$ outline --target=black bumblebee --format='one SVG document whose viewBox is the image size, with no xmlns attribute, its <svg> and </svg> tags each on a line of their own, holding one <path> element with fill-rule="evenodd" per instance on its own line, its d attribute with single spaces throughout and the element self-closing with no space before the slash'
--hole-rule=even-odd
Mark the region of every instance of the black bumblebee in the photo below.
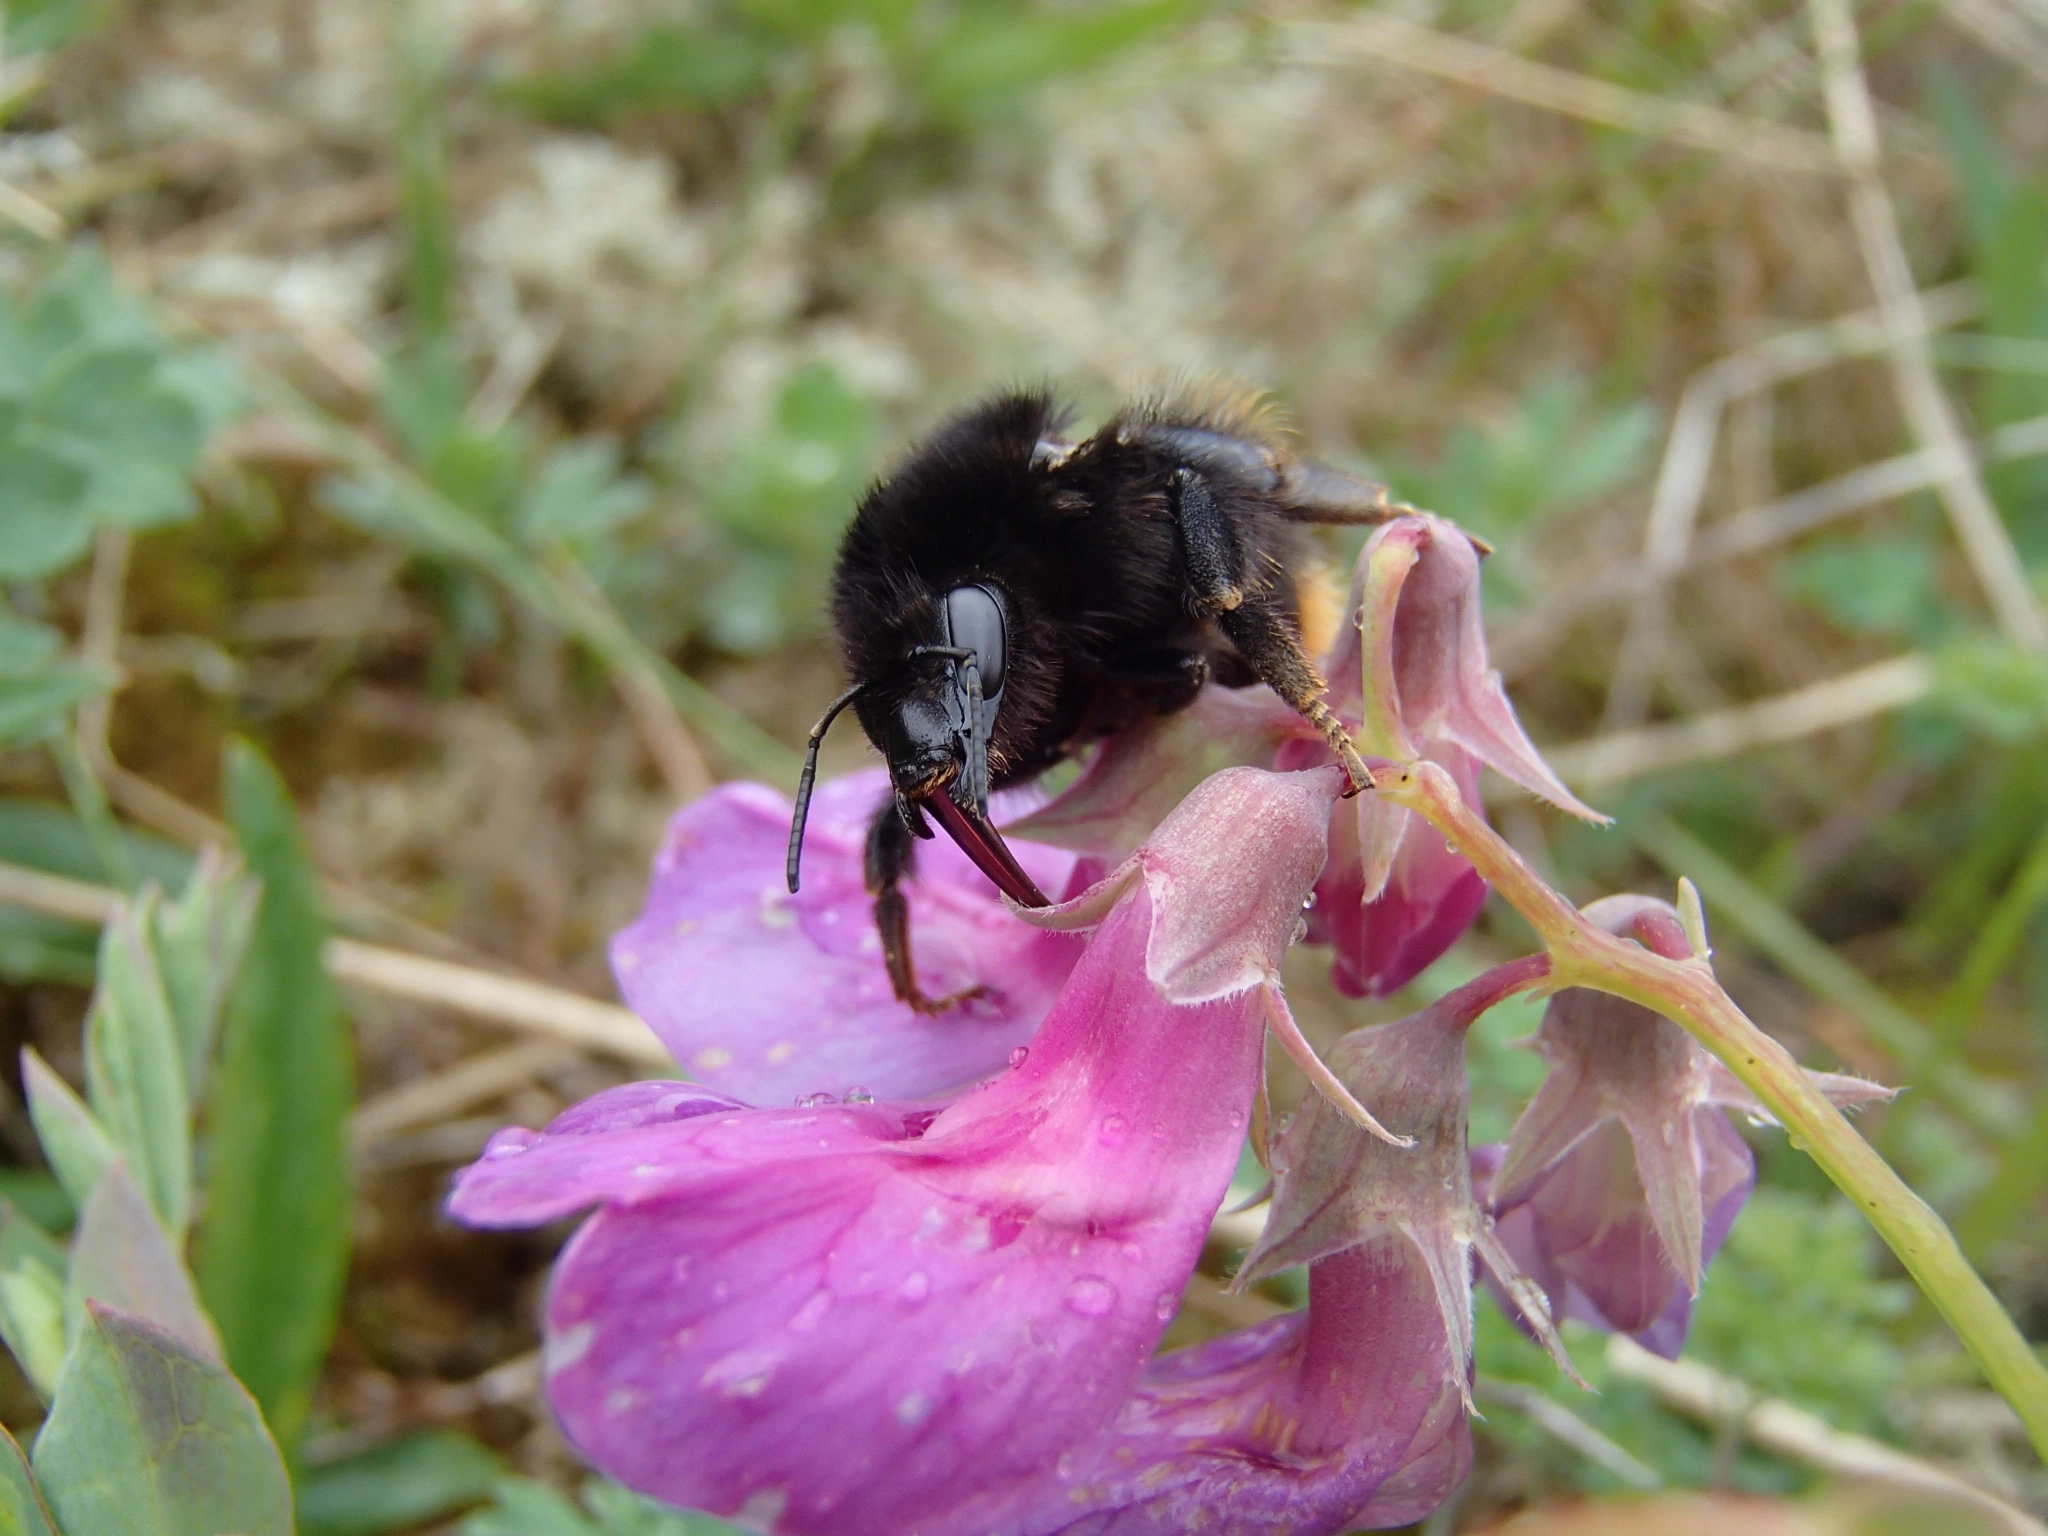
<svg viewBox="0 0 2048 1536">
<path fill-rule="evenodd" d="M 793 893 L 820 740 L 848 704 L 888 763 L 896 795 L 872 823 L 865 869 L 894 992 L 919 1012 L 939 1013 L 968 995 L 928 998 L 917 985 L 902 881 L 912 868 L 915 840 L 932 837 L 927 811 L 1005 894 L 1027 906 L 1048 902 L 987 819 L 989 792 L 1031 779 L 1089 741 L 1190 705 L 1208 680 L 1235 687 L 1264 682 L 1325 734 L 1361 790 L 1371 780 L 1332 711 L 1303 635 L 1304 581 L 1314 564 L 1304 525 L 1378 523 L 1403 510 L 1380 485 L 1288 457 L 1255 407 L 1233 402 L 1165 401 L 1125 410 L 1083 442 L 1065 435 L 1069 414 L 1043 391 L 1000 395 L 949 420 L 865 495 L 844 538 L 833 581 L 833 618 L 852 683 L 814 728 L 796 802 L 786 873 Z"/>
</svg>

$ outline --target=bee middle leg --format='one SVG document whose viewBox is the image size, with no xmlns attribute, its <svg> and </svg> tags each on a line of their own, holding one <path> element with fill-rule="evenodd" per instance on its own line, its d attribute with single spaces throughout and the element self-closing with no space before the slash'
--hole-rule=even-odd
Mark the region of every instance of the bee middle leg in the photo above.
<svg viewBox="0 0 2048 1536">
<path fill-rule="evenodd" d="M 924 994 L 917 982 L 912 949 L 909 902 L 901 884 L 914 871 L 915 839 L 893 802 L 884 803 L 871 826 L 865 853 L 865 883 L 873 898 L 874 918 L 881 943 L 885 967 L 896 997 L 921 1015 L 938 1015 L 988 991 L 978 985 L 936 998 Z"/>
<path fill-rule="evenodd" d="M 1274 599 L 1268 585 L 1246 580 L 1242 551 L 1228 517 L 1200 475 L 1185 467 L 1175 470 L 1169 482 L 1170 502 L 1180 535 L 1191 592 L 1198 610 L 1214 619 L 1252 670 L 1323 735 L 1350 776 L 1353 794 L 1372 787 L 1374 782 L 1343 724 L 1323 700 L 1327 684 L 1304 649 L 1297 624 Z"/>
</svg>

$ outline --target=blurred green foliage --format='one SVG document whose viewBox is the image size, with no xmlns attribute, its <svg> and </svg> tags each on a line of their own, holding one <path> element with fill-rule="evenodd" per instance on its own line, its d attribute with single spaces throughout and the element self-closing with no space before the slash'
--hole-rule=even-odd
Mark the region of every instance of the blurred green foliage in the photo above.
<svg viewBox="0 0 2048 1536">
<path fill-rule="evenodd" d="M 615 54 L 575 67 L 507 77 L 496 85 L 500 99 L 550 121 L 590 124 L 635 110 L 730 107 L 806 66 L 838 35 L 854 28 L 877 44 L 893 85 L 917 122 L 958 129 L 1006 113 L 1034 86 L 1099 64 L 1117 53 L 1200 15 L 1213 0 L 1116 0 L 1100 5 L 1070 6 L 1023 0 L 722 0 L 693 22 L 657 22 Z"/>
<path fill-rule="evenodd" d="M 241 397 L 232 375 L 210 353 L 171 345 L 148 309 L 119 291 L 103 259 L 89 249 L 79 249 L 56 268 L 20 303 L 0 291 L 0 578 L 18 580 L 45 577 L 78 559 L 100 526 L 141 528 L 189 517 L 198 507 L 187 479 L 211 430 L 238 408 Z"/>
<path fill-rule="evenodd" d="M 575 1501 L 553 1488 L 530 1479 L 508 1478 L 497 1484 L 493 1506 L 469 1516 L 460 1527 L 461 1536 L 736 1536 L 741 1528 L 708 1515 L 667 1508 L 600 1477 L 587 1480 Z"/>
<path fill-rule="evenodd" d="M 298 1536 L 379 1536 L 459 1513 L 487 1500 L 504 1475 L 500 1459 L 471 1439 L 443 1429 L 405 1435 L 341 1460 L 304 1470 L 299 1481 L 296 1506 Z"/>
</svg>

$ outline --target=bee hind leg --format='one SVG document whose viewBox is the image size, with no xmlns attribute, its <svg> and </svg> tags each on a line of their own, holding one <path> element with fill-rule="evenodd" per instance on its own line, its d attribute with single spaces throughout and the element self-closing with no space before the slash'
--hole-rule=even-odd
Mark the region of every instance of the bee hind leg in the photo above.
<svg viewBox="0 0 2048 1536">
<path fill-rule="evenodd" d="M 1169 478 L 1169 497 L 1182 542 L 1192 598 L 1198 611 L 1213 617 L 1233 646 L 1261 680 L 1320 731 L 1346 769 L 1353 794 L 1373 787 L 1373 780 L 1342 723 L 1321 697 L 1328 686 L 1304 649 L 1298 627 L 1272 597 L 1269 589 L 1243 579 L 1243 557 L 1230 521 L 1199 474 L 1183 466 Z"/>
<path fill-rule="evenodd" d="M 892 803 L 884 803 L 871 826 L 865 857 L 865 884 L 874 898 L 873 912 L 886 970 L 895 996 L 920 1015 L 939 1015 L 987 992 L 987 988 L 978 985 L 938 997 L 928 996 L 918 985 L 913 956 L 908 898 L 901 886 L 914 867 L 915 845 L 911 832 Z"/>
</svg>

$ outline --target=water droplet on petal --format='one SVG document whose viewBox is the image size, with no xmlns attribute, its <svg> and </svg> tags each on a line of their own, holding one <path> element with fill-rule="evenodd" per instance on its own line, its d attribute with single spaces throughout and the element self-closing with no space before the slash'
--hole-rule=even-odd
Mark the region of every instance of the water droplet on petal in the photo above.
<svg viewBox="0 0 2048 1536">
<path fill-rule="evenodd" d="M 804 1109 L 836 1105 L 837 1098 L 829 1092 L 817 1092 L 798 1096 L 795 1101 L 796 1107 Z"/>
<path fill-rule="evenodd" d="M 1179 1298 L 1169 1293 L 1162 1293 L 1158 1298 L 1155 1305 L 1155 1314 L 1158 1320 L 1163 1323 L 1171 1321 L 1177 1310 Z"/>
<path fill-rule="evenodd" d="M 1104 1147 L 1113 1148 L 1120 1145 L 1128 1128 L 1128 1123 L 1122 1115 L 1113 1113 L 1105 1117 L 1099 1125 L 1099 1141 Z"/>
<path fill-rule="evenodd" d="M 1118 1299 L 1117 1289 L 1109 1280 L 1097 1275 L 1082 1275 L 1069 1283 L 1064 1294 L 1064 1302 L 1069 1310 L 1083 1317 L 1099 1317 L 1107 1314 L 1114 1308 Z"/>
<path fill-rule="evenodd" d="M 865 1087 L 857 1086 L 847 1090 L 842 1102 L 849 1105 L 858 1104 L 866 1104 L 875 1102 L 875 1095 Z"/>
<path fill-rule="evenodd" d="M 492 1138 L 482 1155 L 488 1160 L 499 1160 L 523 1154 L 534 1142 L 533 1132 L 515 1128 L 500 1133 Z"/>
<path fill-rule="evenodd" d="M 915 1305 L 923 1303 L 930 1294 L 930 1278 L 924 1271 L 913 1271 L 904 1278 L 899 1288 L 899 1294 L 905 1301 Z"/>
<path fill-rule="evenodd" d="M 1314 909 L 1318 901 L 1318 893 L 1312 888 L 1303 899 L 1302 906 L 1304 912 Z"/>
<path fill-rule="evenodd" d="M 1308 934 L 1308 925 L 1305 919 L 1298 918 L 1295 923 L 1289 940 L 1290 944 L 1298 944 L 1304 941 Z"/>
<path fill-rule="evenodd" d="M 1029 1057 L 1029 1048 L 1021 1045 L 1016 1047 L 1009 1053 L 1008 1060 L 1009 1066 L 1013 1069 L 1020 1068 Z"/>
</svg>

